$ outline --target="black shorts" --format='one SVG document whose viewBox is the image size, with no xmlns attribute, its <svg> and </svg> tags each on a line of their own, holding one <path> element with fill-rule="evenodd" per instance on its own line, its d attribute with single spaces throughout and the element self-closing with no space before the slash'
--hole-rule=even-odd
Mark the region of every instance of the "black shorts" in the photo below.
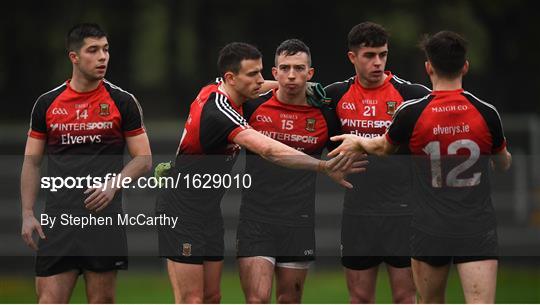
<svg viewBox="0 0 540 305">
<path fill-rule="evenodd" d="M 100 272 L 105 272 L 117 270 L 124 270 L 128 268 L 128 260 L 127 256 L 66 256 L 36 256 L 35 269 L 36 276 L 41 277 L 51 276 L 75 269 L 80 274 L 85 271 Z"/>
<path fill-rule="evenodd" d="M 237 229 L 237 257 L 250 257 L 259 256 L 274 257 L 277 263 L 299 262 L 312 261 L 315 259 L 315 236 L 314 227 L 297 227 L 274 224 L 251 220 L 245 220 L 241 219 Z"/>
<path fill-rule="evenodd" d="M 355 270 L 365 270 L 379 265 L 384 262 L 389 265 L 398 268 L 403 268 L 410 267 L 409 245 L 411 216 L 381 216 L 359 215 L 351 215 L 343 214 L 342 220 L 341 241 L 341 260 L 344 267 Z"/>
<path fill-rule="evenodd" d="M 411 252 L 414 259 L 425 262 L 433 266 L 443 266 L 451 263 L 458 264 L 462 263 L 492 259 L 498 259 L 498 240 L 496 228 L 494 229 L 471 236 L 465 237 L 443 237 L 429 234 L 414 228 L 413 227 L 411 238 Z"/>
<path fill-rule="evenodd" d="M 127 242 L 125 230 L 124 226 L 118 226 L 116 222 L 116 215 L 111 215 L 113 220 L 112 225 L 93 225 L 82 228 L 78 226 L 62 225 L 57 222 L 52 229 L 47 226 L 41 226 L 47 239 L 40 239 L 39 241 L 35 267 L 36 276 L 49 276 L 72 270 L 77 270 L 81 272 L 85 270 L 101 272 L 124 269 L 128 268 L 127 249 Z"/>
<path fill-rule="evenodd" d="M 202 264 L 206 261 L 222 261 L 224 257 L 224 235 L 223 218 L 220 216 L 197 221 L 191 220 L 186 220 L 181 218 L 175 228 L 167 226 L 158 226 L 159 255 L 164 257 L 176 262 L 192 264 Z"/>
</svg>

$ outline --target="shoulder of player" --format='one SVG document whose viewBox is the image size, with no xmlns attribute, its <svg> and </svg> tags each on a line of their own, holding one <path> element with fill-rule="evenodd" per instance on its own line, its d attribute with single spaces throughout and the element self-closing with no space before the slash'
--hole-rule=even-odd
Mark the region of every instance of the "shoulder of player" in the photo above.
<svg viewBox="0 0 540 305">
<path fill-rule="evenodd" d="M 404 101 L 397 109 L 394 115 L 394 117 L 395 117 L 401 113 L 405 113 L 418 110 L 418 109 L 422 109 L 427 106 L 427 105 L 433 98 L 432 94 L 428 94 L 420 98 L 408 100 Z"/>
<path fill-rule="evenodd" d="M 117 103 L 126 103 L 133 102 L 137 104 L 138 104 L 138 101 L 135 96 L 131 93 L 113 84 L 107 80 L 103 79 L 103 84 L 106 89 L 109 93 L 112 99 Z"/>
<path fill-rule="evenodd" d="M 471 93 L 467 91 L 463 91 L 462 94 L 465 98 L 475 106 L 479 111 L 484 112 L 491 112 L 495 114 L 500 118 L 499 112 L 497 110 L 495 106 L 477 97 Z"/>
<path fill-rule="evenodd" d="M 227 96 L 218 91 L 214 91 L 208 95 L 202 107 L 202 113 L 203 117 L 207 117 L 218 118 L 216 117 L 226 118 L 234 123 L 238 125 L 246 125 L 247 123 L 243 116 L 232 107 L 229 100 Z"/>
<path fill-rule="evenodd" d="M 38 108 L 44 111 L 46 111 L 48 108 L 59 95 L 67 89 L 67 85 L 65 82 L 53 89 L 44 93 L 38 97 L 34 103 L 32 110 L 33 113 L 37 108 Z"/>
<path fill-rule="evenodd" d="M 266 92 L 261 94 L 256 98 L 252 100 L 249 100 L 242 105 L 243 111 L 244 111 L 244 115 L 247 119 L 263 104 L 271 100 L 274 95 L 274 90 L 270 90 Z"/>
<path fill-rule="evenodd" d="M 354 76 L 343 81 L 335 82 L 326 86 L 324 89 L 327 96 L 327 97 L 331 98 L 334 102 L 338 102 L 339 101 L 335 99 L 340 99 L 349 89 L 354 83 Z"/>
<path fill-rule="evenodd" d="M 429 94 L 432 91 L 424 85 L 417 83 L 412 83 L 409 81 L 400 78 L 396 75 L 392 75 L 390 82 L 405 100 L 417 99 Z"/>
</svg>

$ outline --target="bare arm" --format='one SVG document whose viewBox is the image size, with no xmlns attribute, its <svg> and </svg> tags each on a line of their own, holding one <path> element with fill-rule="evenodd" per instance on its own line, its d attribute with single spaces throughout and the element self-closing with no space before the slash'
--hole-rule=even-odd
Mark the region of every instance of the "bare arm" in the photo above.
<svg viewBox="0 0 540 305">
<path fill-rule="evenodd" d="M 506 171 L 510 168 L 512 161 L 512 157 L 510 153 L 508 151 L 506 147 L 500 151 L 496 154 L 492 156 L 493 166 L 494 169 L 498 171 Z"/>
<path fill-rule="evenodd" d="M 300 169 L 323 172 L 328 175 L 337 182 L 346 187 L 351 188 L 351 184 L 344 179 L 347 173 L 357 173 L 366 169 L 361 166 L 366 165 L 364 161 L 351 164 L 351 161 L 339 154 L 333 159 L 329 161 L 320 160 L 305 154 L 282 143 L 272 139 L 252 129 L 246 129 L 235 136 L 233 141 L 243 147 L 259 155 L 265 159 L 271 162 L 284 167 L 295 169 Z"/>
<path fill-rule="evenodd" d="M 152 165 L 152 160 L 151 151 L 148 138 L 146 133 L 145 133 L 131 137 L 126 137 L 127 147 L 132 159 L 125 165 L 120 174 L 123 179 L 127 177 L 132 178 L 132 181 L 143 175 L 151 169 Z M 85 207 L 96 212 L 103 210 L 111 202 L 119 188 L 115 187 L 110 183 L 104 188 L 90 188 L 85 191 L 85 194 L 90 194 L 85 201 Z"/>
<path fill-rule="evenodd" d="M 385 135 L 380 136 L 375 138 L 370 138 L 360 137 L 355 135 L 349 134 L 342 134 L 344 135 L 335 136 L 330 139 L 333 141 L 342 141 L 342 144 L 328 154 L 329 158 L 341 153 L 364 152 L 371 155 L 381 156 L 385 156 L 393 153 L 399 148 L 388 141 Z"/>
<path fill-rule="evenodd" d="M 278 87 L 278 82 L 276 81 L 269 80 L 265 80 L 261 87 L 260 93 L 264 93 L 271 90 L 279 88 Z"/>
<path fill-rule="evenodd" d="M 40 168 L 45 147 L 45 140 L 28 137 L 25 149 L 25 155 L 22 168 L 21 177 L 21 195 L 22 217 L 22 225 L 21 234 L 24 241 L 28 246 L 37 251 L 37 246 L 33 239 L 33 234 L 34 230 L 38 232 L 39 236 L 43 239 L 46 239 L 39 222 L 35 218 L 33 209 L 39 190 Z"/>
</svg>

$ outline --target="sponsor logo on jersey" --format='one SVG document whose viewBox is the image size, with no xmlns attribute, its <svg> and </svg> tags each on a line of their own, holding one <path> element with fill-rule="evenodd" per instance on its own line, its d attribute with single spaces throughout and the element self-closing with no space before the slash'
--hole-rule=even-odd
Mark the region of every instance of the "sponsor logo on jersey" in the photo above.
<svg viewBox="0 0 540 305">
<path fill-rule="evenodd" d="M 314 254 L 314 250 L 312 249 L 308 249 L 304 250 L 304 255 L 307 256 L 313 256 Z"/>
<path fill-rule="evenodd" d="M 341 121 L 342 126 L 346 127 L 359 128 L 386 128 L 390 125 L 392 121 L 388 120 L 362 120 L 352 119 L 342 118 Z"/>
<path fill-rule="evenodd" d="M 294 120 L 298 119 L 298 116 L 295 114 L 281 113 L 280 116 L 280 118 L 285 119 L 292 119 Z"/>
<path fill-rule="evenodd" d="M 273 122 L 271 118 L 271 117 L 263 115 L 257 115 L 256 117 L 256 121 L 258 122 L 271 123 Z"/>
<path fill-rule="evenodd" d="M 52 114 L 55 115 L 68 115 L 68 111 L 64 108 L 57 108 L 57 107 L 52 109 Z"/>
<path fill-rule="evenodd" d="M 312 118 L 307 118 L 306 121 L 306 125 L 305 129 L 310 132 L 314 132 L 315 130 L 316 119 Z"/>
<path fill-rule="evenodd" d="M 364 105 L 376 105 L 378 104 L 378 100 L 370 99 L 363 99 L 362 102 Z"/>
<path fill-rule="evenodd" d="M 437 113 L 447 112 L 458 111 L 464 111 L 468 110 L 468 106 L 466 105 L 449 105 L 447 106 L 436 106 L 432 107 L 432 112 Z"/>
<path fill-rule="evenodd" d="M 185 256 L 191 256 L 192 249 L 192 245 L 189 243 L 183 243 L 182 246 L 182 255 Z"/>
<path fill-rule="evenodd" d="M 88 108 L 88 103 L 84 103 L 82 104 L 75 104 L 75 108 L 78 109 L 84 109 Z"/>
<path fill-rule="evenodd" d="M 105 130 L 114 128 L 112 121 L 105 121 L 103 122 L 96 122 L 74 123 L 51 123 L 50 126 L 52 132 L 57 130 L 62 131 L 72 131 L 95 130 Z"/>
<path fill-rule="evenodd" d="M 100 110 L 99 115 L 102 116 L 108 116 L 110 113 L 109 108 L 109 104 L 107 103 L 100 103 Z"/>
<path fill-rule="evenodd" d="M 341 108 L 344 110 L 350 110 L 355 111 L 356 109 L 356 107 L 354 103 L 348 102 L 344 102 L 341 104 Z"/>
<path fill-rule="evenodd" d="M 101 135 L 71 135 L 71 133 L 66 133 L 68 134 L 62 134 L 61 137 L 61 144 L 64 145 L 84 144 L 89 143 L 101 143 L 102 139 L 101 140 Z"/>
<path fill-rule="evenodd" d="M 397 104 L 397 101 L 386 101 L 387 109 L 386 113 L 389 115 L 393 115 L 395 112 Z"/>
<path fill-rule="evenodd" d="M 281 142 L 287 141 L 292 142 L 298 142 L 310 144 L 317 144 L 318 140 L 318 137 L 312 136 L 293 134 L 270 131 L 260 130 L 259 132 L 266 136 L 267 136 Z"/>
</svg>

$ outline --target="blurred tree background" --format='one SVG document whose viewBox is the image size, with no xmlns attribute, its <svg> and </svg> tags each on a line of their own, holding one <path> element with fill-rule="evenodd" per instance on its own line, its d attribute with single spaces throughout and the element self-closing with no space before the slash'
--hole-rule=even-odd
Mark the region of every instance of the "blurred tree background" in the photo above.
<svg viewBox="0 0 540 305">
<path fill-rule="evenodd" d="M 65 34 L 73 24 L 81 22 L 97 22 L 109 33 L 111 59 L 107 76 L 110 81 L 136 95 L 144 108 L 146 120 L 184 119 L 199 88 L 215 77 L 217 53 L 222 46 L 231 41 L 244 41 L 257 45 L 264 55 L 265 78 L 271 78 L 270 68 L 273 64 L 274 49 L 286 38 L 300 38 L 310 46 L 316 71 L 315 81 L 325 84 L 346 79 L 355 73 L 346 56 L 346 38 L 351 26 L 367 20 L 383 24 L 391 33 L 389 61 L 386 67 L 401 78 L 430 85 L 423 68 L 423 55 L 416 46 L 423 34 L 445 29 L 460 32 L 470 43 L 469 59 L 471 63 L 471 70 L 464 83 L 466 89 L 495 105 L 502 113 L 540 112 L 540 104 L 532 91 L 540 84 L 540 62 L 537 31 L 540 27 L 540 15 L 530 1 L 427 1 L 415 0 L 367 1 L 329 1 L 325 2 L 301 1 L 240 0 L 236 1 L 137 0 L 127 1 L 32 1 L 18 0 L 2 10 L 0 37 L 0 94 L 4 111 L 0 112 L 3 123 L 26 123 L 35 99 L 41 94 L 55 87 L 71 76 L 71 68 L 64 45 Z"/>
</svg>

